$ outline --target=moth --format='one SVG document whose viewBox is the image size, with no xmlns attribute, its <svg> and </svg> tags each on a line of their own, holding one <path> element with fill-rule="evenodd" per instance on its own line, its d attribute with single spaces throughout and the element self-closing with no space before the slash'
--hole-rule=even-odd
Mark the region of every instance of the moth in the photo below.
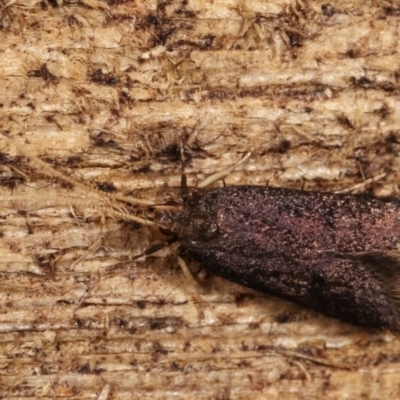
<svg viewBox="0 0 400 400">
<path fill-rule="evenodd" d="M 211 190 L 184 202 L 181 211 L 170 217 L 167 226 L 177 237 L 181 244 L 200 265 L 229 280 L 274 296 L 286 299 L 323 313 L 357 325 L 399 331 L 400 254 L 396 246 L 400 240 L 400 201 L 362 196 L 311 192 L 280 188 L 269 188 L 258 186 L 237 186 Z"/>
<path fill-rule="evenodd" d="M 376 198 L 364 195 L 337 194 L 258 186 L 235 186 L 212 189 L 204 189 L 211 181 L 219 179 L 236 167 L 238 163 L 204 181 L 200 188 L 187 193 L 175 204 L 156 206 L 147 201 L 120 195 L 109 195 L 110 199 L 136 205 L 136 212 L 134 216 L 107 205 L 107 214 L 139 223 L 158 226 L 167 237 L 166 244 L 178 241 L 192 259 L 215 274 L 234 282 L 299 304 L 325 314 L 357 325 L 400 332 L 399 308 L 400 304 L 400 200 L 394 199 Z M 76 183 L 3 135 L 0 136 L 14 146 L 44 171 L 50 175 L 71 183 Z M 157 245 L 148 250 L 146 254 L 156 251 L 161 247 Z"/>
</svg>

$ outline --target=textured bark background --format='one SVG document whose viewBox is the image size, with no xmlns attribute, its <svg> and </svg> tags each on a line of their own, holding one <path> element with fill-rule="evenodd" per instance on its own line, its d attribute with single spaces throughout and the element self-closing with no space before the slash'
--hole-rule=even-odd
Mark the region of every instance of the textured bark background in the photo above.
<svg viewBox="0 0 400 400">
<path fill-rule="evenodd" d="M 364 188 L 378 195 L 397 195 L 400 178 L 400 9 L 397 1 L 338 0 L 331 5 L 323 1 L 233 1 L 27 0 L 1 1 L 0 84 L 1 132 L 64 173 L 113 193 L 131 194 L 159 202 L 176 194 L 180 178 L 180 136 L 184 142 L 190 186 L 237 160 L 252 147 L 254 156 L 227 179 L 226 184 L 254 184 L 334 191 L 386 172 L 385 179 Z M 130 262 L 130 257 L 143 251 L 163 237 L 154 229 L 103 217 L 99 201 L 83 191 L 50 177 L 0 138 L 0 397 L 32 398 L 167 399 L 320 399 L 400 399 L 400 340 L 389 333 L 366 331 L 207 275 L 199 288 L 186 280 L 178 266 L 175 249 L 165 249 L 144 261 Z"/>
</svg>

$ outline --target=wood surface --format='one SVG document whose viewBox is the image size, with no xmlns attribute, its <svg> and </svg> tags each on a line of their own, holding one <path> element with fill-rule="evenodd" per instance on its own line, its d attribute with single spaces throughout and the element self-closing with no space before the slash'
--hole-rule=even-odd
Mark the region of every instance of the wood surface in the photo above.
<svg viewBox="0 0 400 400">
<path fill-rule="evenodd" d="M 386 177 L 360 188 L 379 196 L 400 196 L 400 68 L 400 8 L 397 1 L 234 1 L 24 0 L 0 1 L 0 132 L 17 143 L 17 147 L 0 137 L 0 397 L 18 399 L 41 398 L 64 399 L 400 399 L 400 341 L 395 335 L 358 328 L 228 282 L 203 272 L 197 284 L 185 278 L 179 266 L 174 245 L 138 262 L 130 260 L 164 238 L 157 229 L 106 216 L 104 199 L 95 193 L 61 181 L 25 155 L 29 152 L 76 180 L 109 192 L 139 197 L 157 203 L 179 196 L 181 171 L 180 139 L 184 146 L 189 186 L 239 160 L 251 148 L 253 156 L 226 179 L 226 185 L 254 184 L 331 191 L 348 188 L 384 173 Z M 131 211 L 129 206 L 120 204 L 121 210 Z"/>
</svg>

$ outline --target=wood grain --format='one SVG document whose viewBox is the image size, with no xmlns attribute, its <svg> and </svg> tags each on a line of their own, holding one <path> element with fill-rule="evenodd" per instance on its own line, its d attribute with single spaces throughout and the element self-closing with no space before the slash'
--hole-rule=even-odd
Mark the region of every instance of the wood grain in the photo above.
<svg viewBox="0 0 400 400">
<path fill-rule="evenodd" d="M 116 1 L 84 0 L 79 2 L 19 0 L 1 4 L 0 78 L 1 132 L 67 175 L 88 184 L 158 202 L 179 195 L 180 170 L 180 136 L 184 142 L 190 186 L 239 159 L 252 148 L 254 156 L 226 179 L 227 184 L 254 184 L 334 191 L 386 172 L 386 178 L 362 189 L 378 195 L 399 195 L 400 167 L 399 22 L 400 10 L 396 2 L 336 1 L 334 6 L 322 1 Z M 205 274 L 199 287 L 185 279 L 179 267 L 175 249 L 165 249 L 141 262 L 129 260 L 163 238 L 157 230 L 105 217 L 101 201 L 90 193 L 52 178 L 0 138 L 0 398 L 193 399 L 343 399 L 347 398 L 396 399 L 400 397 L 399 340 L 391 334 L 360 329 Z"/>
</svg>

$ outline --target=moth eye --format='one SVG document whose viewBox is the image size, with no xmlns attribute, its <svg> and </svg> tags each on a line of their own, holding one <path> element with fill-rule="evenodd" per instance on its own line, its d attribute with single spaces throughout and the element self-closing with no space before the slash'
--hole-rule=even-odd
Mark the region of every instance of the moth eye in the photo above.
<svg viewBox="0 0 400 400">
<path fill-rule="evenodd" d="M 172 225 L 172 220 L 173 222 L 175 216 L 173 212 L 164 210 L 163 211 L 159 211 L 154 214 L 154 218 L 155 222 L 159 223 L 167 227 L 167 230 L 169 230 L 171 225 Z"/>
</svg>

